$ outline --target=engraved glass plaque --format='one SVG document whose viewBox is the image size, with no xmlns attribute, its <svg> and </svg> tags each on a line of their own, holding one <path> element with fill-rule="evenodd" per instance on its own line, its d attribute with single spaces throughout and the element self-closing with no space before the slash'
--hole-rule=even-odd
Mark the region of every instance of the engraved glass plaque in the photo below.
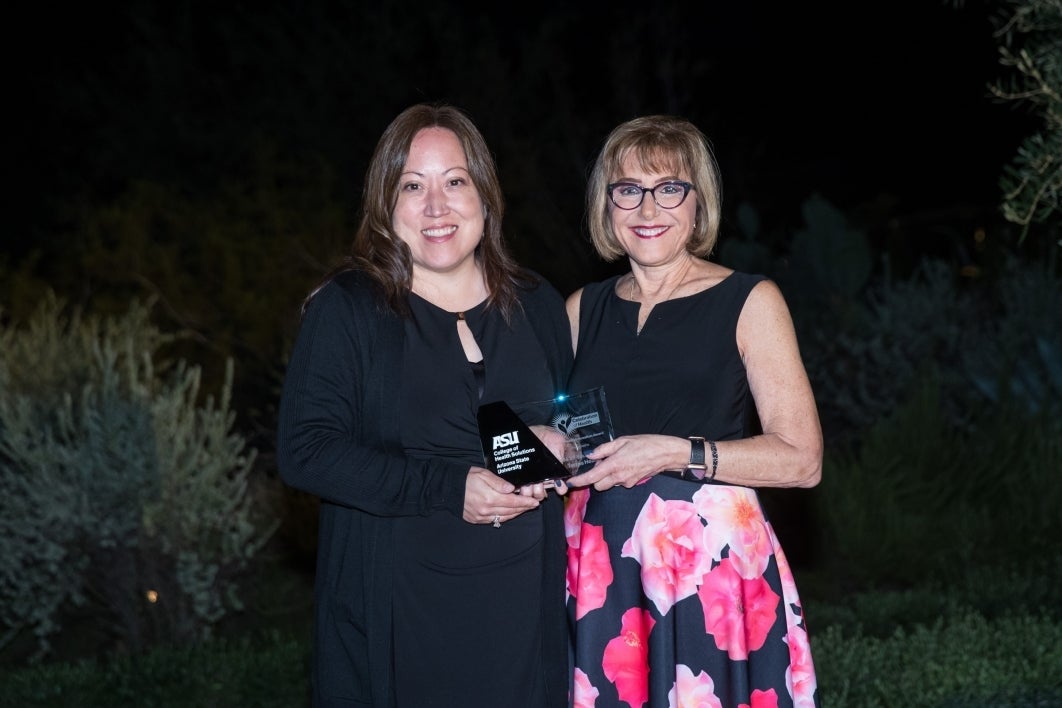
<svg viewBox="0 0 1062 708">
<path fill-rule="evenodd" d="M 486 466 L 518 487 L 548 480 L 561 479 L 590 469 L 595 462 L 586 458 L 586 454 L 598 445 L 613 439 L 613 430 L 602 387 L 579 393 L 521 405 L 519 416 L 506 402 L 500 401 L 480 405 L 477 417 Z M 544 425 L 552 427 L 565 435 L 569 441 L 563 459 L 558 459 L 530 429 L 528 425 Z"/>
<path fill-rule="evenodd" d="M 553 401 L 554 410 L 549 422 L 551 426 L 563 433 L 574 444 L 568 448 L 572 453 L 563 460 L 572 475 L 584 472 L 593 467 L 596 462 L 585 456 L 599 445 L 614 439 L 614 432 L 603 387 L 597 387 L 576 394 L 559 396 Z"/>
</svg>

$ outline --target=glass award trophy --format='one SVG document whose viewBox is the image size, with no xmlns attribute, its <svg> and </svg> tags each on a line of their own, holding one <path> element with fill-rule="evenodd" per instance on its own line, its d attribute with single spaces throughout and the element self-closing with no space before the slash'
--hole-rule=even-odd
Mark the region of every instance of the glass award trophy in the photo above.
<svg viewBox="0 0 1062 708">
<path fill-rule="evenodd" d="M 602 386 L 576 394 L 559 396 L 553 399 L 520 405 L 519 414 L 504 401 L 491 402 L 480 406 L 477 417 L 487 467 L 517 487 L 549 480 L 562 479 L 589 470 L 595 462 L 585 456 L 597 446 L 614 438 L 613 428 Z M 563 459 L 558 459 L 530 429 L 529 425 L 543 425 L 551 427 L 563 434 L 567 440 Z"/>
</svg>

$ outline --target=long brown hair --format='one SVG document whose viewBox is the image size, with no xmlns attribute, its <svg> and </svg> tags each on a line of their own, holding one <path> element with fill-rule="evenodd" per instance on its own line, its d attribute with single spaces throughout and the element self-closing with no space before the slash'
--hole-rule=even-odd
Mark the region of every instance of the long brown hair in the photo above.
<svg viewBox="0 0 1062 708">
<path fill-rule="evenodd" d="M 408 313 L 407 297 L 412 287 L 412 258 L 409 246 L 393 231 L 392 216 L 397 201 L 400 178 L 413 140 L 422 129 L 437 127 L 449 130 L 457 136 L 463 148 L 472 181 L 480 196 L 485 210 L 484 233 L 476 249 L 476 257 L 482 267 L 489 294 L 488 305 L 498 307 L 507 321 L 519 304 L 516 291 L 520 285 L 533 283 L 534 279 L 514 261 L 504 245 L 502 231 L 504 200 L 493 157 L 480 131 L 462 110 L 445 104 L 416 104 L 402 111 L 384 131 L 378 142 L 366 173 L 362 193 L 362 215 L 349 254 L 330 271 L 306 299 L 306 304 L 322 285 L 341 272 L 361 269 L 373 279 L 388 307 L 400 314 Z"/>
</svg>

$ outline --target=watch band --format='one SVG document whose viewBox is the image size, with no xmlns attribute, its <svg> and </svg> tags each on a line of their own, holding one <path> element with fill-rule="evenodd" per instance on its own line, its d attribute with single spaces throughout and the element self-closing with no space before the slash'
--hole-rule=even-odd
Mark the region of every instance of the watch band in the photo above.
<svg viewBox="0 0 1062 708">
<path fill-rule="evenodd" d="M 691 444 L 691 450 L 689 463 L 686 468 L 694 479 L 703 480 L 707 471 L 707 467 L 705 457 L 705 438 L 696 436 L 689 437 Z"/>
</svg>

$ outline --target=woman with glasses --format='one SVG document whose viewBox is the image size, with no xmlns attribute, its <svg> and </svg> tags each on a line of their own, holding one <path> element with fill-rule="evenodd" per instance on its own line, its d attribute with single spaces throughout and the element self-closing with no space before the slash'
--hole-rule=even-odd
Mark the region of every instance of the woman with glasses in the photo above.
<svg viewBox="0 0 1062 708">
<path fill-rule="evenodd" d="M 816 706 L 816 684 L 805 620 L 791 570 L 755 490 L 759 487 L 812 487 L 821 480 L 822 436 L 812 391 L 800 356 L 791 316 L 778 286 L 763 276 L 736 272 L 710 260 L 720 222 L 720 180 L 707 139 L 690 121 L 668 116 L 646 116 L 619 125 L 606 139 L 589 179 L 587 201 L 589 228 L 595 249 L 606 261 L 627 257 L 631 272 L 583 287 L 568 298 L 567 307 L 577 353 L 569 391 L 605 386 L 617 438 L 595 448 L 595 467 L 568 480 L 567 512 L 569 607 L 574 653 L 574 706 L 685 706 Z"/>
</svg>

